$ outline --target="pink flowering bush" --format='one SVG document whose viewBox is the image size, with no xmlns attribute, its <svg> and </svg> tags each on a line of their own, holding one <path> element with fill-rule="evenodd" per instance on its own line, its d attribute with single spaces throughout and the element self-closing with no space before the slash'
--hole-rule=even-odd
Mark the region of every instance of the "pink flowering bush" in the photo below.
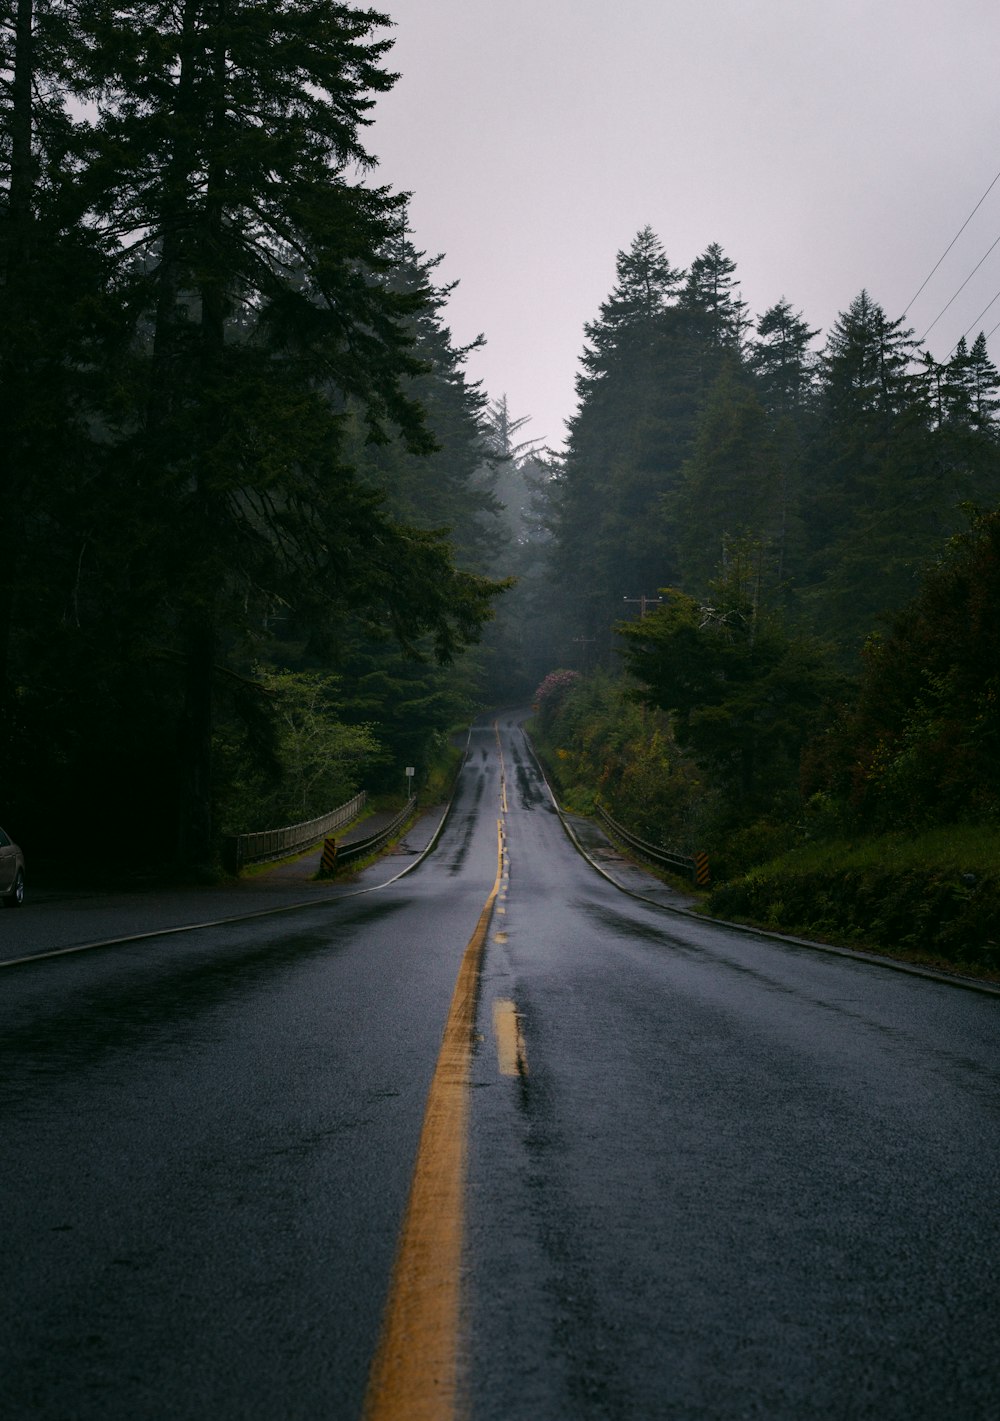
<svg viewBox="0 0 1000 1421">
<path fill-rule="evenodd" d="M 581 681 L 580 673 L 572 670 L 560 669 L 548 673 L 535 692 L 534 707 L 543 725 L 548 725 L 559 711 L 569 694 Z"/>
</svg>

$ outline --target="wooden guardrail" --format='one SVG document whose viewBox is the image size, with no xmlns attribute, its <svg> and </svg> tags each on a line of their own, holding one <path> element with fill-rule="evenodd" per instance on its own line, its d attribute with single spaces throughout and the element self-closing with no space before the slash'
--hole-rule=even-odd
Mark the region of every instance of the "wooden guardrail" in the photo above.
<svg viewBox="0 0 1000 1421">
<path fill-rule="evenodd" d="M 247 865 L 277 860 L 318 843 L 335 830 L 349 823 L 359 815 L 366 802 L 366 792 L 362 791 L 349 801 L 319 818 L 280 828 L 226 837 L 223 844 L 224 863 L 227 871 L 237 874 Z"/>
<path fill-rule="evenodd" d="M 639 855 L 652 862 L 688 875 L 697 886 L 707 886 L 709 882 L 708 854 L 682 855 L 644 840 L 633 834 L 612 817 L 602 805 L 596 807 L 597 815 L 613 834 Z"/>
</svg>

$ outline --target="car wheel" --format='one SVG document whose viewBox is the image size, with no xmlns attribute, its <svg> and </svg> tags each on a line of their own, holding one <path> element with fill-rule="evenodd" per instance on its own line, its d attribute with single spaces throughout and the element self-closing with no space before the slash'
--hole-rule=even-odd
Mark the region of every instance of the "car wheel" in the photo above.
<svg viewBox="0 0 1000 1421">
<path fill-rule="evenodd" d="M 10 893 L 4 896 L 3 901 L 5 908 L 16 908 L 22 905 L 24 898 L 24 876 L 22 871 L 18 870 L 14 885 Z"/>
</svg>

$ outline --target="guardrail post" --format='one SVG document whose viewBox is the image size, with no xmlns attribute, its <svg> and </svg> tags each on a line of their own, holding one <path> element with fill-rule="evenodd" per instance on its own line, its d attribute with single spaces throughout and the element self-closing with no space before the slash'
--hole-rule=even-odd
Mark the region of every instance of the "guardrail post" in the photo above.
<svg viewBox="0 0 1000 1421">
<path fill-rule="evenodd" d="M 337 846 L 335 838 L 329 837 L 324 840 L 324 847 L 321 861 L 320 876 L 325 877 L 334 877 L 336 872 Z"/>
</svg>

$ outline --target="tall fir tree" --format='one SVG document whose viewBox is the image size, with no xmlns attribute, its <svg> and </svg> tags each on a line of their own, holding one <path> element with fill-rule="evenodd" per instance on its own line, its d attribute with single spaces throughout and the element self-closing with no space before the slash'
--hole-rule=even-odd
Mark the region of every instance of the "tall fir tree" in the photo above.
<svg viewBox="0 0 1000 1421">
<path fill-rule="evenodd" d="M 11 827 L 31 837 L 44 804 L 50 819 L 57 820 L 69 780 L 68 759 L 86 764 L 89 722 L 79 712 L 79 687 L 90 683 L 99 699 L 104 677 L 82 651 L 81 592 L 94 524 L 89 497 L 102 472 L 100 411 L 114 385 L 112 347 L 126 335 L 105 295 L 115 244 L 89 222 L 78 176 L 90 153 L 89 128 L 69 101 L 80 74 L 80 47 L 73 7 L 55 0 L 16 0 L 0 14 L 0 527 L 0 776 Z"/>
<path fill-rule="evenodd" d="M 749 341 L 747 365 L 759 382 L 762 397 L 769 408 L 777 414 L 801 411 L 814 394 L 816 360 L 810 349 L 811 342 L 819 332 L 810 328 L 801 313 L 796 313 L 786 298 L 782 299 L 763 313 L 756 322 L 756 338 Z"/>
<path fill-rule="evenodd" d="M 577 393 L 585 399 L 594 383 L 609 375 L 619 374 L 622 363 L 633 366 L 639 353 L 652 350 L 660 335 L 664 310 L 675 300 L 684 272 L 671 266 L 659 238 L 648 225 L 638 232 L 627 250 L 619 251 L 616 258 L 616 282 L 607 300 L 601 303 L 598 319 L 585 324 L 586 345 L 581 356 L 581 371 L 577 381 Z"/>
<path fill-rule="evenodd" d="M 351 463 L 384 495 L 387 510 L 400 521 L 426 529 L 446 530 L 459 566 L 482 573 L 496 563 L 496 549 L 501 520 L 496 491 L 497 474 L 489 445 L 489 400 L 479 383 L 469 379 L 467 365 L 470 354 L 485 344 L 482 335 L 466 346 L 456 346 L 446 322 L 447 301 L 456 284 L 438 285 L 435 277 L 443 257 L 431 258 L 416 249 L 407 235 L 397 235 L 383 254 L 391 259 L 391 267 L 382 279 L 390 290 L 418 303 L 415 314 L 406 320 L 419 369 L 404 381 L 405 393 L 421 407 L 434 448 L 415 447 L 402 436 L 373 442 L 368 436 L 362 403 L 352 401 Z"/>
<path fill-rule="evenodd" d="M 960 339 L 945 366 L 945 410 L 942 417 L 952 423 L 995 438 L 997 434 L 997 417 L 1000 410 L 1000 374 L 990 357 L 985 335 L 981 330 L 970 349 L 964 337 Z"/>
<path fill-rule="evenodd" d="M 570 423 L 566 455 L 554 487 L 556 583 L 567 623 L 579 643 L 603 659 L 613 648 L 611 630 L 624 596 L 649 592 L 675 575 L 674 540 L 663 511 L 663 496 L 675 486 L 691 433 L 696 401 L 687 329 L 675 301 L 684 274 L 670 265 L 659 240 L 647 226 L 616 259 L 616 283 L 597 320 L 588 324 L 577 385 L 579 407 Z"/>
<path fill-rule="evenodd" d="M 904 603 L 912 594 L 920 564 L 954 525 L 958 500 L 935 457 L 930 435 L 934 415 L 917 365 L 918 345 L 900 319 L 892 321 L 864 289 L 832 326 L 823 355 L 819 435 L 811 464 L 807 509 L 814 552 L 812 602 L 814 617 L 848 649 L 858 646 L 879 616 Z"/>
<path fill-rule="evenodd" d="M 736 263 L 728 257 L 718 243 L 711 243 L 702 254 L 692 262 L 680 299 L 680 306 L 685 312 L 700 344 L 705 348 L 707 358 L 713 352 L 725 351 L 742 356 L 745 334 L 751 323 L 736 278 Z"/>
<path fill-rule="evenodd" d="M 1000 376 L 989 355 L 984 334 L 980 333 L 970 350 L 963 336 L 946 362 L 938 362 L 924 352 L 922 373 L 932 412 L 932 441 L 942 486 L 949 490 L 954 505 L 969 504 L 985 510 L 1000 505 L 1000 425 L 996 416 L 1000 405 Z"/>
<path fill-rule="evenodd" d="M 391 288 L 387 245 L 403 223 L 404 200 L 365 180 L 372 163 L 361 139 L 375 95 L 390 87 L 384 15 L 311 0 L 183 0 L 179 6 L 80 0 L 72 12 L 73 86 L 97 108 L 88 110 L 86 151 L 62 168 L 58 196 L 77 206 L 76 232 L 118 254 L 117 274 L 107 289 L 132 326 L 131 351 L 120 358 L 90 428 L 101 451 L 99 476 L 88 483 L 75 597 L 83 637 L 101 632 L 113 650 L 98 661 L 119 684 L 123 723 L 135 722 L 137 687 L 156 683 L 157 742 L 166 744 L 179 806 L 179 850 L 186 863 L 205 864 L 213 855 L 213 727 L 218 701 L 238 683 L 231 674 L 278 607 L 323 625 L 359 610 L 412 645 L 428 637 L 436 654 L 447 658 L 478 634 L 497 586 L 456 568 L 445 536 L 400 522 L 346 460 L 345 431 L 356 410 L 375 442 L 397 435 L 414 451 L 431 449 L 435 442 L 410 384 L 425 368 L 413 351 L 413 325 L 426 295 Z"/>
<path fill-rule="evenodd" d="M 373 389 L 373 429 L 388 406 L 420 438 L 418 411 L 399 394 L 398 378 L 411 368 L 396 307 L 363 271 L 397 218 L 399 203 L 348 180 L 348 164 L 370 165 L 358 134 L 374 95 L 392 82 L 380 66 L 388 44 L 372 37 L 384 17 L 333 6 L 186 0 L 177 8 L 144 2 L 107 6 L 102 0 L 83 10 L 93 82 L 101 88 L 100 156 L 90 172 L 98 215 L 116 232 L 138 234 L 147 255 L 133 300 L 152 331 L 145 406 L 134 430 L 124 484 L 132 484 L 147 543 L 143 582 L 148 594 L 169 587 L 176 642 L 185 667 L 178 737 L 181 772 L 180 857 L 207 864 L 212 856 L 212 754 L 215 670 L 228 594 L 244 595 L 280 569 L 306 489 L 336 458 L 336 432 L 317 384 L 324 378 L 353 393 Z M 254 310 L 256 339 L 248 342 L 236 317 Z M 300 544 L 319 533 L 308 514 L 298 529 Z"/>
<path fill-rule="evenodd" d="M 700 411 L 691 457 L 686 461 L 672 510 L 681 552 L 682 586 L 693 595 L 704 596 L 726 546 L 735 540 L 747 540 L 759 548 L 769 596 L 774 602 L 787 572 L 786 561 L 789 521 L 793 515 L 789 473 L 772 418 L 765 408 L 750 376 L 734 362 L 725 365 Z"/>
</svg>

